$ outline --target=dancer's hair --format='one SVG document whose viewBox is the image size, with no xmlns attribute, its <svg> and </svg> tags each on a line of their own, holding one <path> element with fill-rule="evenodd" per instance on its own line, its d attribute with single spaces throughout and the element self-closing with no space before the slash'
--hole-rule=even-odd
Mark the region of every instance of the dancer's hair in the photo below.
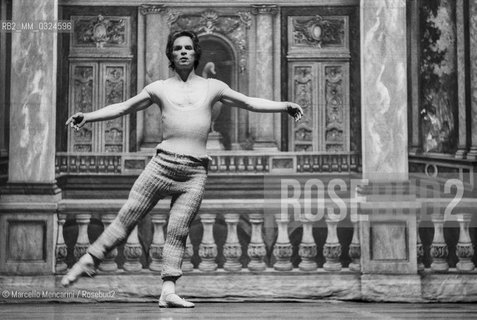
<svg viewBox="0 0 477 320">
<path fill-rule="evenodd" d="M 166 55 L 169 60 L 169 66 L 173 71 L 175 68 L 172 52 L 173 52 L 173 45 L 175 40 L 180 37 L 185 36 L 191 38 L 193 43 L 193 47 L 195 54 L 194 69 L 196 69 L 199 63 L 201 56 L 201 49 L 198 37 L 196 33 L 192 31 L 186 30 L 182 30 L 184 31 L 179 31 L 169 34 L 166 49 Z"/>
</svg>

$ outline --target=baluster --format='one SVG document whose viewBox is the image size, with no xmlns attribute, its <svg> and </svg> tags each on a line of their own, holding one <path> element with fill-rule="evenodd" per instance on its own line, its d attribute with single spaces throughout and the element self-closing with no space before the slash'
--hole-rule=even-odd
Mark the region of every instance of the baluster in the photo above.
<svg viewBox="0 0 477 320">
<path fill-rule="evenodd" d="M 459 261 L 456 266 L 458 271 L 472 271 L 475 267 L 473 261 L 472 263 L 472 258 L 474 254 L 473 246 L 471 240 L 469 233 L 469 226 L 471 218 L 471 214 L 462 214 L 458 219 L 460 227 L 459 239 L 456 250 Z"/>
<path fill-rule="evenodd" d="M 434 271 L 443 272 L 448 271 L 449 267 L 447 260 L 448 254 L 448 248 L 445 242 L 443 230 L 444 224 L 444 219 L 442 215 L 438 214 L 432 215 L 432 220 L 434 224 L 434 236 L 430 252 L 433 261 L 431 264 L 431 269 Z"/>
<path fill-rule="evenodd" d="M 104 259 L 100 265 L 99 264 L 99 269 L 106 272 L 114 272 L 118 270 L 118 267 L 115 261 L 116 258 L 118 254 L 118 252 L 117 248 L 115 248 L 108 253 L 107 253 Z M 117 215 L 113 214 L 106 214 L 101 216 L 101 220 L 105 229 L 110 225 Z"/>
<path fill-rule="evenodd" d="M 73 155 L 70 159 L 71 163 L 70 161 L 70 171 L 73 172 L 77 172 L 78 169 L 76 161 L 78 159 L 74 156 Z"/>
<path fill-rule="evenodd" d="M 266 265 L 263 260 L 266 254 L 265 245 L 262 236 L 262 226 L 264 219 L 262 214 L 250 214 L 250 222 L 252 225 L 252 229 L 251 240 L 247 252 L 251 260 L 249 263 L 248 268 L 251 271 L 263 271 L 266 269 Z"/>
<path fill-rule="evenodd" d="M 258 157 L 257 160 L 256 166 L 256 170 L 259 171 L 259 172 L 264 170 L 263 159 L 262 157 Z"/>
<path fill-rule="evenodd" d="M 190 239 L 190 232 L 189 234 L 186 241 L 186 247 L 183 260 L 182 269 L 183 272 L 192 272 L 194 268 L 193 264 L 192 264 L 191 260 L 193 256 L 194 251 L 193 250 L 193 246 Z"/>
<path fill-rule="evenodd" d="M 121 158 L 120 156 L 116 157 L 115 158 L 115 169 L 116 173 L 121 173 L 122 169 L 121 164 L 122 163 Z"/>
<path fill-rule="evenodd" d="M 60 170 L 60 164 L 59 166 L 60 161 L 59 160 L 59 156 L 56 156 L 55 159 L 55 174 L 58 175 Z"/>
<path fill-rule="evenodd" d="M 317 155 L 313 156 L 313 160 L 312 169 L 313 172 L 316 172 L 320 170 L 319 161 L 319 156 L 315 156 Z"/>
<path fill-rule="evenodd" d="M 239 221 L 240 215 L 238 214 L 225 214 L 225 221 L 227 225 L 227 235 L 226 242 L 223 249 L 224 253 L 224 256 L 226 260 L 224 266 L 224 270 L 229 271 L 240 271 L 242 267 L 241 263 L 239 261 L 242 252 L 237 233 L 237 226 Z"/>
<path fill-rule="evenodd" d="M 255 157 L 250 156 L 248 157 L 247 158 L 247 167 L 246 165 L 247 171 L 255 171 L 255 166 L 254 161 L 255 163 Z"/>
<path fill-rule="evenodd" d="M 108 157 L 107 160 L 108 165 L 107 166 L 107 171 L 110 172 L 115 172 L 114 158 L 112 157 Z"/>
<path fill-rule="evenodd" d="M 97 172 L 96 163 L 96 158 L 95 156 L 91 156 L 89 159 L 89 163 L 88 170 L 90 172 Z"/>
<path fill-rule="evenodd" d="M 236 157 L 232 156 L 229 159 L 230 163 L 229 164 L 229 171 L 236 171 L 235 158 Z"/>
<path fill-rule="evenodd" d="M 289 220 L 288 215 L 285 216 L 281 214 L 275 214 L 275 217 L 278 228 L 278 233 L 277 240 L 274 247 L 273 252 L 277 260 L 273 267 L 275 270 L 282 271 L 289 271 L 293 269 L 293 266 L 290 260 L 292 253 L 292 246 L 289 240 L 288 232 L 288 228 Z"/>
<path fill-rule="evenodd" d="M 74 248 L 74 255 L 77 261 L 86 253 L 89 246 L 90 245 L 87 231 L 88 225 L 90 221 L 91 215 L 89 214 L 77 214 L 76 217 L 76 221 L 78 225 L 78 236 L 77 241 Z"/>
<path fill-rule="evenodd" d="M 296 168 L 297 172 L 301 172 L 303 171 L 302 169 L 303 157 L 301 156 L 296 156 Z"/>
<path fill-rule="evenodd" d="M 58 214 L 58 231 L 56 247 L 55 253 L 56 257 L 56 261 L 55 268 L 56 273 L 62 273 L 66 271 L 67 270 L 67 266 L 65 262 L 65 261 L 67 254 L 67 249 L 66 245 L 64 241 L 63 232 L 63 227 L 65 223 L 66 219 L 66 215 L 64 214 Z"/>
<path fill-rule="evenodd" d="M 349 167 L 348 156 L 344 155 L 342 156 L 341 157 L 341 171 L 348 171 Z"/>
<path fill-rule="evenodd" d="M 330 159 L 328 155 L 323 155 L 322 162 L 322 170 L 323 172 L 327 171 L 331 171 L 330 167 L 329 160 Z"/>
<path fill-rule="evenodd" d="M 299 269 L 303 271 L 313 271 L 317 269 L 317 264 L 314 258 L 317 253 L 317 249 L 315 241 L 312 232 L 312 222 L 305 218 L 302 219 L 303 227 L 303 233 L 302 240 L 299 246 L 299 255 L 302 260 L 299 265 Z"/>
<path fill-rule="evenodd" d="M 167 218 L 167 214 L 153 214 L 151 221 L 154 227 L 154 231 L 153 238 L 150 249 L 149 254 L 151 258 L 151 263 L 149 269 L 153 271 L 160 272 L 162 271 L 162 267 L 163 251 L 165 242 L 164 231 L 164 227 L 166 223 Z"/>
<path fill-rule="evenodd" d="M 328 230 L 326 242 L 323 249 L 323 254 L 326 259 L 326 261 L 323 266 L 324 270 L 329 271 L 340 271 L 342 267 L 341 263 L 339 260 L 341 253 L 341 245 L 338 238 L 337 233 L 337 227 L 339 220 L 330 216 L 328 213 L 325 220 L 327 225 L 327 230 Z"/>
<path fill-rule="evenodd" d="M 245 169 L 244 158 L 245 157 L 239 156 L 238 159 L 238 165 L 237 167 L 238 171 L 245 171 L 246 167 Z"/>
<path fill-rule="evenodd" d="M 79 170 L 81 172 L 86 172 L 87 170 L 87 166 L 86 162 L 87 158 L 83 156 L 80 156 L 79 159 L 80 159 Z"/>
<path fill-rule="evenodd" d="M 330 171 L 334 172 L 338 172 L 340 171 L 339 169 L 340 165 L 339 163 L 339 159 L 338 157 L 333 155 L 332 157 L 331 155 L 331 167 Z"/>
<path fill-rule="evenodd" d="M 425 269 L 424 263 L 423 262 L 424 254 L 424 250 L 421 239 L 420 238 L 419 230 L 420 220 L 420 216 L 419 213 L 416 217 L 416 230 L 417 236 L 416 234 L 417 244 L 417 264 L 418 271 L 424 271 Z"/>
<path fill-rule="evenodd" d="M 304 156 L 304 160 L 303 169 L 305 171 L 310 171 L 311 167 L 310 163 L 310 159 L 307 155 L 305 158 Z"/>
<path fill-rule="evenodd" d="M 67 156 L 63 156 L 61 157 L 60 172 L 63 173 L 67 173 L 68 171 L 68 158 Z"/>
<path fill-rule="evenodd" d="M 128 237 L 126 244 L 124 248 L 125 263 L 124 263 L 123 267 L 126 271 L 135 272 L 142 270 L 142 265 L 139 260 L 142 254 L 142 248 L 139 242 L 138 235 L 138 228 L 136 225 Z"/>
<path fill-rule="evenodd" d="M 201 243 L 199 247 L 199 255 L 202 260 L 199 265 L 199 270 L 204 271 L 215 271 L 217 268 L 217 264 L 215 260 L 217 256 L 217 247 L 213 235 L 213 227 L 216 218 L 216 214 L 201 214 L 200 216 L 203 227 L 203 235 Z"/>
<path fill-rule="evenodd" d="M 352 241 L 349 248 L 349 255 L 352 261 L 350 262 L 349 266 L 349 270 L 357 272 L 361 271 L 360 258 L 361 253 L 360 249 L 359 232 L 359 226 L 358 219 L 357 215 L 351 215 L 351 220 L 353 227 L 353 234 Z"/>
<path fill-rule="evenodd" d="M 101 173 L 106 171 L 106 169 L 105 158 L 103 156 L 99 156 L 98 165 L 98 172 L 102 172 Z"/>
<path fill-rule="evenodd" d="M 226 159 L 225 157 L 220 157 L 219 160 L 220 160 L 219 171 L 224 172 L 228 171 L 227 170 Z"/>
</svg>

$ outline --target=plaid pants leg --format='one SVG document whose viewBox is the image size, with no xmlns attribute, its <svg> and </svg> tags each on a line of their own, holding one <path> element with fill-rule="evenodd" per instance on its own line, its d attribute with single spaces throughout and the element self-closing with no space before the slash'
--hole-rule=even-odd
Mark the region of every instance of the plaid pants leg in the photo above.
<svg viewBox="0 0 477 320">
<path fill-rule="evenodd" d="M 168 280 L 175 281 L 182 276 L 182 272 L 181 268 L 185 251 L 187 237 L 189 233 L 190 227 L 193 220 L 199 210 L 204 192 L 206 179 L 205 169 L 204 172 L 196 174 L 192 179 L 188 181 L 185 190 L 177 194 L 173 194 L 165 244 L 163 251 L 163 265 L 161 277 L 164 281 Z"/>
<path fill-rule="evenodd" d="M 166 169 L 161 164 L 158 157 L 154 157 L 148 164 L 145 169 L 140 175 L 134 184 L 131 190 L 127 201 L 120 210 L 118 215 L 93 244 L 88 248 L 87 252 L 102 261 L 107 253 L 112 250 L 128 236 L 135 226 L 157 203 L 162 198 L 166 195 L 171 183 L 164 173 Z"/>
</svg>

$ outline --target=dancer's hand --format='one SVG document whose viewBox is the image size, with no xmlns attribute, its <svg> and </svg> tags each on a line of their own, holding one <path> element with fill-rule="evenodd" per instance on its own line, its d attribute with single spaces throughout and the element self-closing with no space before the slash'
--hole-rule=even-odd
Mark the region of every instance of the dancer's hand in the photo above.
<svg viewBox="0 0 477 320">
<path fill-rule="evenodd" d="M 303 115 L 303 110 L 298 104 L 290 102 L 287 102 L 287 113 L 295 119 L 295 121 L 297 121 L 301 119 Z"/>
<path fill-rule="evenodd" d="M 78 131 L 81 127 L 83 127 L 86 122 L 86 118 L 84 114 L 82 112 L 78 112 L 69 118 L 65 124 L 66 126 L 70 125 L 73 128 Z"/>
</svg>

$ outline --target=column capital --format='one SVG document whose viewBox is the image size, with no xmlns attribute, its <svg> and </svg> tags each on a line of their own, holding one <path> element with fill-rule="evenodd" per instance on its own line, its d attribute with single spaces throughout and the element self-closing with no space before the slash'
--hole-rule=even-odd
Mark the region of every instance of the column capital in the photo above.
<svg viewBox="0 0 477 320">
<path fill-rule="evenodd" d="M 252 5 L 251 8 L 251 13 L 254 15 L 263 15 L 267 14 L 272 15 L 276 15 L 279 11 L 279 9 L 277 5 L 271 4 L 259 4 L 257 5 Z"/>
<path fill-rule="evenodd" d="M 140 13 L 143 15 L 155 14 L 159 14 L 165 11 L 165 9 L 164 5 L 148 5 L 144 4 L 140 6 Z"/>
</svg>

